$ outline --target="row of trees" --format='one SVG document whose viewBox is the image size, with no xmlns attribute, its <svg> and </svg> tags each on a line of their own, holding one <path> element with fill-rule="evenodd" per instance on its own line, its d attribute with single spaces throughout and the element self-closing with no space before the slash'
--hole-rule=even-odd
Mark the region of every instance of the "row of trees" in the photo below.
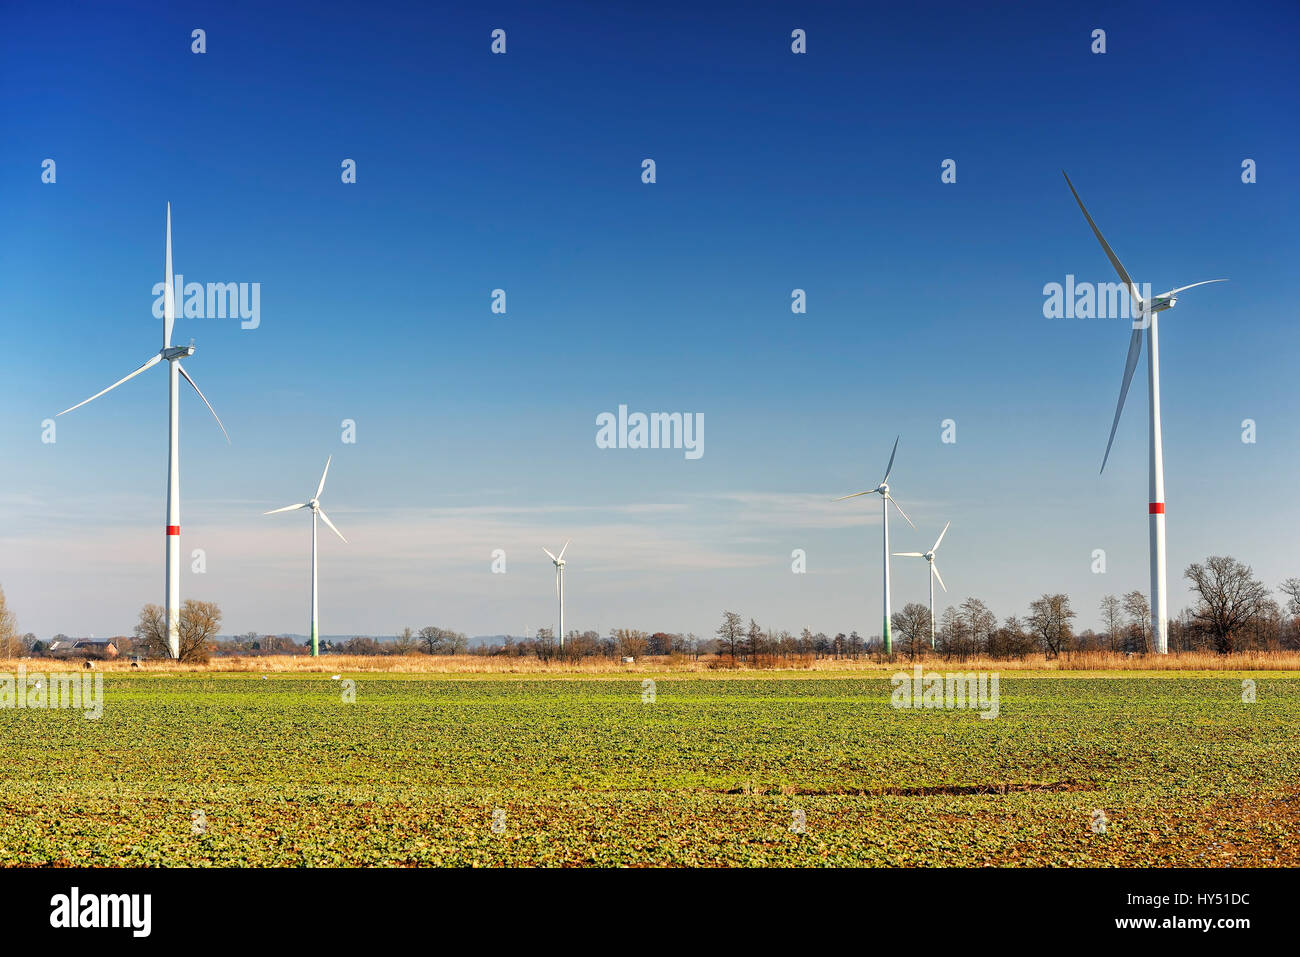
<svg viewBox="0 0 1300 957">
<path fill-rule="evenodd" d="M 320 653 L 371 656 L 413 655 L 418 654 L 441 655 L 464 654 L 469 650 L 469 639 L 465 634 L 436 626 L 427 626 L 416 631 L 407 627 L 392 640 L 384 641 L 368 636 L 356 636 L 341 640 L 323 640 L 319 643 Z M 211 652 L 218 655 L 249 654 L 305 654 L 309 652 L 309 641 L 300 642 L 288 636 L 260 635 L 255 631 L 234 638 L 211 642 Z"/>
<path fill-rule="evenodd" d="M 1022 658 L 1038 650 L 1050 658 L 1073 652 L 1106 651 L 1143 654 L 1151 650 L 1151 608 L 1146 594 L 1133 590 L 1122 596 L 1104 595 L 1100 603 L 1102 630 L 1074 631 L 1073 622 L 1077 616 L 1066 594 L 1045 594 L 1031 603 L 1027 617 L 1009 617 L 1000 624 L 984 603 L 974 597 L 946 610 L 935 627 L 935 650 L 946 657 L 960 659 L 982 654 L 997 658 Z M 1278 587 L 1287 602 L 1283 607 L 1249 567 L 1229 556 L 1212 556 L 1203 563 L 1191 563 L 1184 573 L 1196 596 L 1196 603 L 1169 621 L 1169 650 L 1174 652 L 1207 651 L 1228 654 L 1241 651 L 1300 650 L 1300 578 L 1289 578 Z M 928 650 L 930 639 L 930 613 L 926 605 L 911 603 L 891 618 L 902 652 L 913 658 Z"/>
<path fill-rule="evenodd" d="M 1054 658 L 1067 653 L 1100 650 L 1143 654 L 1151 649 L 1150 607 L 1146 595 L 1135 590 L 1121 596 L 1105 595 L 1100 603 L 1102 630 L 1074 631 L 1076 614 L 1067 595 L 1046 593 L 1030 603 L 1027 615 L 999 620 L 983 601 L 973 597 L 945 610 L 933 629 L 936 653 L 960 660 L 978 655 L 1022 659 L 1037 651 Z M 830 636 L 804 629 L 797 635 L 764 627 L 728 610 L 713 639 L 700 639 L 696 635 L 617 629 L 607 637 L 592 631 L 570 631 L 562 648 L 549 628 L 541 628 L 534 639 L 508 637 L 473 649 L 473 654 L 576 661 L 586 658 L 716 655 L 734 665 L 743 661 L 756 664 L 791 658 L 854 658 L 881 653 L 880 638 L 864 638 L 855 631 Z M 1281 604 L 1248 566 L 1228 556 L 1213 556 L 1184 570 L 1198 600 L 1169 623 L 1170 651 L 1212 650 L 1221 654 L 1250 650 L 1300 650 L 1300 578 L 1289 578 L 1278 587 L 1286 603 Z M 180 616 L 180 652 L 183 661 L 206 660 L 209 654 L 303 654 L 307 647 L 288 637 L 248 634 L 217 641 L 222 614 L 216 603 L 186 600 Z M 470 651 L 467 635 L 432 625 L 414 631 L 408 626 L 391 642 L 362 636 L 321 644 L 324 652 L 358 655 L 464 654 Z M 928 606 L 910 602 L 891 619 L 898 652 L 913 658 L 929 653 L 932 630 Z M 133 640 L 120 641 L 119 650 L 163 658 L 169 653 L 162 606 L 148 604 L 141 610 Z M 0 656 L 13 658 L 43 650 L 34 635 L 20 635 L 0 588 Z"/>
<path fill-rule="evenodd" d="M 853 631 L 847 634 L 840 632 L 832 637 L 822 632 L 814 633 L 805 627 L 797 636 L 788 631 L 762 627 L 753 617 L 746 623 L 740 614 L 726 610 L 711 650 L 734 664 L 742 660 L 755 664 L 793 658 L 857 658 L 879 647 L 879 640 L 869 641 Z"/>
<path fill-rule="evenodd" d="M 533 639 L 506 636 L 502 641 L 483 644 L 474 649 L 474 653 L 485 656 L 532 657 L 545 661 L 577 661 L 588 658 L 618 659 L 651 656 L 680 656 L 697 658 L 707 650 L 707 644 L 700 641 L 695 635 L 660 632 L 649 633 L 633 629 L 616 629 L 606 637 L 594 631 L 569 631 L 562 646 L 555 638 L 553 629 L 541 628 Z"/>
</svg>

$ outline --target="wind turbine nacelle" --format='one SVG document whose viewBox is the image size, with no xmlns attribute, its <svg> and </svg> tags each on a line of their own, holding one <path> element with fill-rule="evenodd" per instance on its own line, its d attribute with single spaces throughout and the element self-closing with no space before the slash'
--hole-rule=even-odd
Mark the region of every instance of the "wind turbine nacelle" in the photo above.
<svg viewBox="0 0 1300 957">
<path fill-rule="evenodd" d="M 1178 297 L 1166 296 L 1157 296 L 1152 299 L 1149 308 L 1149 312 L 1155 312 L 1164 311 L 1172 308 L 1176 303 Z"/>
<path fill-rule="evenodd" d="M 191 356 L 195 353 L 195 347 L 191 344 L 186 346 L 177 346 L 161 350 L 162 357 L 168 361 Z"/>
</svg>

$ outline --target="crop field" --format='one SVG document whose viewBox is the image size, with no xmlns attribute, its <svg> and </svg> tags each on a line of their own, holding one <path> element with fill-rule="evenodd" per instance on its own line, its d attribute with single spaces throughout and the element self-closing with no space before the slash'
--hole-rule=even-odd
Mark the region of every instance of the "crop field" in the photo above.
<svg viewBox="0 0 1300 957">
<path fill-rule="evenodd" d="M 99 721 L 74 710 L 0 709 L 0 864 L 88 866 L 767 865 L 1104 865 L 1267 866 L 1300 865 L 1300 676 L 1292 672 L 1010 673 L 1001 676 L 999 714 L 990 721 L 969 710 L 900 710 L 891 707 L 889 674 L 877 671 L 852 674 L 654 675 L 653 701 L 640 675 L 546 677 L 353 673 L 355 701 L 344 682 L 306 673 L 108 673 Z M 1243 703 L 1243 678 L 1256 682 L 1256 701 Z"/>
</svg>

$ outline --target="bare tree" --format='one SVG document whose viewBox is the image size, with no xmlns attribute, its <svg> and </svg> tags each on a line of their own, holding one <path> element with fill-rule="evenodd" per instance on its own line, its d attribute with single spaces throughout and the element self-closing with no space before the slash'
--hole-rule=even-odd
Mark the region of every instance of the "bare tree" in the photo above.
<svg viewBox="0 0 1300 957">
<path fill-rule="evenodd" d="M 1151 619 L 1149 602 L 1145 594 L 1139 590 L 1133 590 L 1123 596 L 1122 605 L 1129 618 L 1129 635 L 1126 641 L 1126 651 L 1144 654 L 1149 650 L 1150 626 Z"/>
<path fill-rule="evenodd" d="M 757 663 L 759 656 L 763 654 L 765 647 L 765 640 L 763 631 L 755 619 L 751 618 L 746 633 L 743 647 L 745 655 L 750 659 L 751 663 Z"/>
<path fill-rule="evenodd" d="M 217 603 L 186 599 L 179 615 L 179 661 L 184 662 L 204 662 L 208 660 L 210 644 L 218 633 L 222 615 Z M 133 633 L 150 657 L 170 658 L 167 623 L 164 608 L 151 602 L 142 608 Z"/>
<path fill-rule="evenodd" d="M 735 662 L 737 649 L 745 636 L 745 629 L 740 615 L 730 611 L 724 611 L 724 619 L 716 633 L 722 647 L 729 653 L 733 663 Z"/>
<path fill-rule="evenodd" d="M 972 648 L 968 622 L 957 608 L 950 606 L 944 610 L 937 628 L 937 641 L 938 649 L 946 658 L 964 660 L 971 654 Z"/>
<path fill-rule="evenodd" d="M 402 631 L 397 634 L 393 643 L 393 654 L 398 655 L 408 655 L 418 650 L 418 645 L 415 635 L 410 627 L 405 627 Z"/>
<path fill-rule="evenodd" d="M 1292 577 L 1281 583 L 1280 590 L 1288 597 L 1287 608 L 1287 612 L 1294 617 L 1300 617 L 1300 578 Z"/>
<path fill-rule="evenodd" d="M 447 629 L 436 626 L 426 626 L 417 633 L 426 654 L 464 654 L 468 649 L 468 638 L 463 634 Z"/>
<path fill-rule="evenodd" d="M 961 604 L 961 615 L 966 623 L 969 643 L 969 653 L 976 654 L 987 648 L 989 638 L 997 627 L 997 618 L 982 601 L 971 596 Z"/>
<path fill-rule="evenodd" d="M 1115 596 L 1107 594 L 1102 597 L 1100 605 L 1103 626 L 1108 637 L 1111 652 L 1118 650 L 1119 634 L 1123 623 L 1121 600 Z"/>
<path fill-rule="evenodd" d="M 614 635 L 618 652 L 621 656 L 637 658 L 645 655 L 649 647 L 649 641 L 647 632 L 630 629 L 615 629 Z"/>
<path fill-rule="evenodd" d="M 1193 610 L 1196 620 L 1205 627 L 1220 654 L 1229 654 L 1235 650 L 1235 638 L 1238 633 L 1264 614 L 1269 597 L 1268 589 L 1253 577 L 1252 569 L 1229 556 L 1211 556 L 1204 565 L 1193 562 L 1185 572 L 1185 577 L 1189 579 L 1200 596 L 1200 605 Z"/>
<path fill-rule="evenodd" d="M 990 655 L 996 658 L 1017 658 L 1023 661 L 1034 649 L 1034 638 L 1026 632 L 1019 618 L 1010 615 L 1001 627 L 996 629 L 989 639 L 988 648 Z"/>
<path fill-rule="evenodd" d="M 0 656 L 12 658 L 22 654 L 22 643 L 18 634 L 15 615 L 9 608 L 2 588 L 0 588 Z"/>
<path fill-rule="evenodd" d="M 1057 657 L 1072 637 L 1070 620 L 1076 617 L 1076 613 L 1071 609 L 1068 595 L 1059 594 L 1045 594 L 1031 603 L 1028 622 L 1032 633 L 1037 637 L 1049 657 Z"/>
<path fill-rule="evenodd" d="M 928 644 L 930 633 L 930 612 L 928 606 L 913 602 L 906 604 L 902 610 L 893 614 L 891 618 L 892 629 L 900 635 L 900 643 L 910 659 L 915 659 Z"/>
</svg>

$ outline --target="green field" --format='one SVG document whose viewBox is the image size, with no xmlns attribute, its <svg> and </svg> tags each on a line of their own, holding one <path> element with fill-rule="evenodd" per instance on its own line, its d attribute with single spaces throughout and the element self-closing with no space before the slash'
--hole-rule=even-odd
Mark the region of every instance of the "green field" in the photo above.
<svg viewBox="0 0 1300 957">
<path fill-rule="evenodd" d="M 556 678 L 356 674 L 356 702 L 341 701 L 341 684 L 320 675 L 199 674 L 184 675 L 106 674 L 103 718 L 89 722 L 77 711 L 0 710 L 0 864 L 111 865 L 1176 865 L 1296 865 L 1300 858 L 1300 677 L 1285 673 L 1002 673 L 1000 716 L 987 721 L 968 711 L 901 711 L 890 708 L 888 675 L 656 675 L 656 701 L 643 704 L 641 676 Z M 1242 677 L 1257 681 L 1257 701 L 1242 703 Z M 1089 828 L 1094 808 L 1110 821 L 1104 835 Z M 196 810 L 207 826 L 195 835 Z"/>
</svg>

